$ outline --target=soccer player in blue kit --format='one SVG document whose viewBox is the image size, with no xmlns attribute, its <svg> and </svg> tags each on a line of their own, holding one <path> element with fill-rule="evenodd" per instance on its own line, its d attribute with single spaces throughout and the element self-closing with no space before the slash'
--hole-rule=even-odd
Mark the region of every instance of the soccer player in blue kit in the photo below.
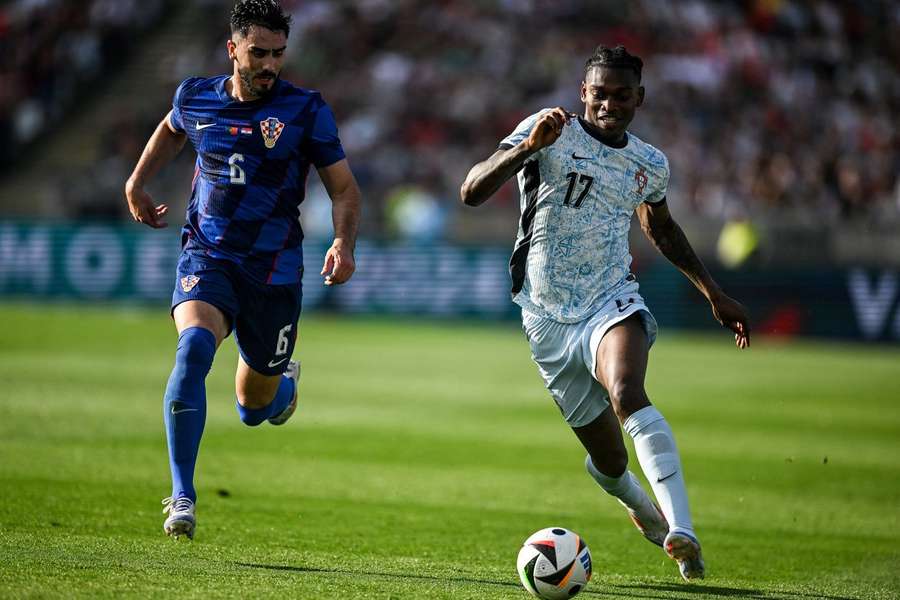
<svg viewBox="0 0 900 600">
<path fill-rule="evenodd" d="M 510 265 L 513 299 L 522 309 L 523 329 L 539 371 L 565 419 L 587 451 L 585 468 L 598 485 L 621 503 L 641 533 L 678 563 L 681 576 L 687 581 L 704 578 L 705 564 L 691 517 L 680 458 L 672 430 L 659 410 L 650 403 L 644 385 L 650 347 L 656 338 L 657 324 L 638 291 L 637 278 L 630 272 L 629 229 L 635 212 L 645 235 L 661 253 L 681 271 L 708 300 L 713 316 L 734 334 L 737 347 L 748 348 L 751 333 L 745 308 L 724 293 L 708 272 L 668 210 L 666 197 L 670 172 L 666 155 L 627 130 L 645 96 L 641 80 L 643 62 L 624 48 L 599 46 L 587 61 L 580 91 L 584 111 L 580 117 L 560 107 L 545 109 L 526 118 L 491 157 L 473 166 L 462 186 L 461 198 L 470 207 L 482 204 L 516 173 L 521 193 L 521 221 Z M 628 459 L 622 428 L 632 437 L 639 462 L 660 504 L 656 505 L 627 467 Z"/>
<path fill-rule="evenodd" d="M 227 52 L 234 65 L 232 75 L 187 79 L 176 89 L 172 108 L 153 133 L 124 189 L 133 219 L 154 228 L 165 227 L 166 204 L 156 205 L 143 186 L 190 141 L 198 154 L 172 302 L 172 315 L 178 334 L 175 364 L 168 382 L 163 405 L 172 480 L 172 495 L 164 500 L 164 530 L 168 535 L 194 537 L 196 492 L 193 477 L 206 414 L 205 380 L 220 342 L 233 330 L 240 354 L 235 379 L 238 414 L 250 426 L 285 423 L 296 409 L 299 364 L 291 361 L 301 306 L 302 236 L 298 213 L 310 165 L 314 165 L 333 203 L 334 241 L 326 255 L 322 271 L 325 285 L 345 283 L 356 269 L 353 254 L 359 219 L 360 192 L 344 154 L 332 112 L 317 92 L 296 87 L 280 78 L 291 20 L 274 0 L 242 0 L 233 7 Z"/>
</svg>

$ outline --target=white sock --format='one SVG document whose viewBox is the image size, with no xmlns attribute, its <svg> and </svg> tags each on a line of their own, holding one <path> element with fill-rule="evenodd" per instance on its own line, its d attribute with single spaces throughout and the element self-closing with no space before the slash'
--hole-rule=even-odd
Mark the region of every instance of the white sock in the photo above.
<svg viewBox="0 0 900 600">
<path fill-rule="evenodd" d="M 588 472 L 601 488 L 611 495 L 617 498 L 624 504 L 634 510 L 639 510 L 650 501 L 646 491 L 642 488 L 637 479 L 628 469 L 619 477 L 610 477 L 598 471 L 588 454 L 585 461 L 585 465 Z"/>
<path fill-rule="evenodd" d="M 650 483 L 660 507 L 670 526 L 670 530 L 687 533 L 695 537 L 679 455 L 671 429 L 659 411 L 654 406 L 648 406 L 632 414 L 623 424 L 624 430 L 633 438 L 637 456 L 645 475 Z"/>
</svg>

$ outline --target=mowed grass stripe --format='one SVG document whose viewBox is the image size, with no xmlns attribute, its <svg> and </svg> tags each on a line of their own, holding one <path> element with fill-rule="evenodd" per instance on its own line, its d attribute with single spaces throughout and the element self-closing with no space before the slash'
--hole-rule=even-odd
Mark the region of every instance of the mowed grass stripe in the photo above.
<svg viewBox="0 0 900 600">
<path fill-rule="evenodd" d="M 900 417 L 897 388 L 900 352 L 886 347 L 756 340 L 751 352 L 735 352 L 727 335 L 697 336 L 664 331 L 651 355 L 648 391 L 672 422 L 681 447 L 698 527 L 711 577 L 699 587 L 680 584 L 673 564 L 637 534 L 615 502 L 604 496 L 582 471 L 583 452 L 565 427 L 529 360 L 528 348 L 516 324 L 411 322 L 399 320 L 304 316 L 297 354 L 304 362 L 300 419 L 283 429 L 242 427 L 233 411 L 234 342 L 224 343 L 209 379 L 209 412 L 198 472 L 200 526 L 194 543 L 173 543 L 162 535 L 159 499 L 165 494 L 168 478 L 160 403 L 174 350 L 175 336 L 165 310 L 0 305 L 0 485 L 7 492 L 0 503 L 0 596 L 163 597 L 285 596 L 303 598 L 526 598 L 513 568 L 518 544 L 536 528 L 560 524 L 580 532 L 592 547 L 597 573 L 586 597 L 641 598 L 892 598 L 897 596 Z"/>
</svg>

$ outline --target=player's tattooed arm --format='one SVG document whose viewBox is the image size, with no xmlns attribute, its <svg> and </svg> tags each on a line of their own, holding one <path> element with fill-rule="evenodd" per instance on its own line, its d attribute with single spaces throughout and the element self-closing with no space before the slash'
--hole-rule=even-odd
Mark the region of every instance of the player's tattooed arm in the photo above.
<svg viewBox="0 0 900 600">
<path fill-rule="evenodd" d="M 511 148 L 498 150 L 486 160 L 475 165 L 468 174 L 460 190 L 461 199 L 467 206 L 478 206 L 482 204 L 502 186 L 509 178 L 513 176 L 536 151 L 526 147 L 524 141 L 518 145 Z"/>
<path fill-rule="evenodd" d="M 167 226 L 164 216 L 169 211 L 166 204 L 155 205 L 151 196 L 144 190 L 144 186 L 163 166 L 171 161 L 180 151 L 184 145 L 187 137 L 183 132 L 178 132 L 171 128 L 168 114 L 159 124 L 147 143 L 135 168 L 125 185 L 125 194 L 133 219 L 154 228 L 161 228 Z"/>
<path fill-rule="evenodd" d="M 325 278 L 325 285 L 341 284 L 349 280 L 355 270 L 354 252 L 360 217 L 361 192 L 345 158 L 333 164 L 317 170 L 332 202 L 332 216 L 335 235 L 334 242 L 327 252 L 321 273 Z"/>
<path fill-rule="evenodd" d="M 535 123 L 528 137 L 516 146 L 498 150 L 490 157 L 472 167 L 461 187 L 460 194 L 462 201 L 469 206 L 477 206 L 483 203 L 492 195 L 511 177 L 517 172 L 532 155 L 541 149 L 554 143 L 562 133 L 562 128 L 575 116 L 562 108 L 558 107 L 543 113 Z"/>
<path fill-rule="evenodd" d="M 735 340 L 738 347 L 745 348 L 749 346 L 750 332 L 746 310 L 742 305 L 725 294 L 711 276 L 700 259 L 694 251 L 680 226 L 672 217 L 665 201 L 655 204 L 642 203 L 636 210 L 643 232 L 655 247 L 691 281 L 710 303 L 714 317 L 724 326 L 735 332 Z"/>
</svg>

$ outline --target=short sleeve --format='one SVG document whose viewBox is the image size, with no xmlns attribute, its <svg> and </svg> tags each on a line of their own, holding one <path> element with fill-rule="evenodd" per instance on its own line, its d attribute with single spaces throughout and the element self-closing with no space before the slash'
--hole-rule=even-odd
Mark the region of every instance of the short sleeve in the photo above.
<svg viewBox="0 0 900 600">
<path fill-rule="evenodd" d="M 667 191 L 670 174 L 669 164 L 666 156 L 660 152 L 659 155 L 660 160 L 654 171 L 660 173 L 656 177 L 650 193 L 645 199 L 645 202 L 651 204 L 659 204 L 665 200 Z"/>
<path fill-rule="evenodd" d="M 185 90 L 192 86 L 199 78 L 193 77 L 184 80 L 178 87 L 174 94 L 172 104 L 172 109 L 169 121 L 170 126 L 176 131 L 180 132 L 184 132 L 184 127 L 182 109 L 185 94 Z"/>
<path fill-rule="evenodd" d="M 518 124 L 515 130 L 500 142 L 499 147 L 506 149 L 515 147 L 529 136 L 533 127 L 538 119 L 546 112 L 551 109 L 544 109 L 536 113 L 531 115 Z"/>
<path fill-rule="evenodd" d="M 338 131 L 334 115 L 330 108 L 324 102 L 316 112 L 308 139 L 307 151 L 310 162 L 318 168 L 326 167 L 346 157 L 338 135 Z"/>
</svg>

